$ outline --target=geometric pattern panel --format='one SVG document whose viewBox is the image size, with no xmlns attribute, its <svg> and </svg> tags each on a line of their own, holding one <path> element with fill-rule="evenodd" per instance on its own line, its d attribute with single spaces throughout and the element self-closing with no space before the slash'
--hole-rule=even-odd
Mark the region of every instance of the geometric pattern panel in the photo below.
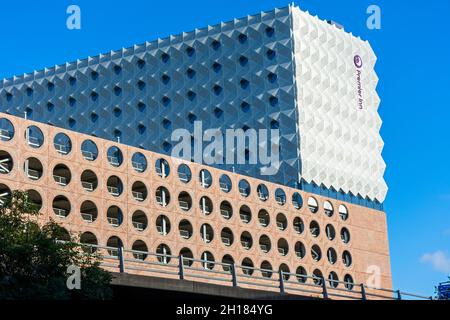
<svg viewBox="0 0 450 320">
<path fill-rule="evenodd" d="M 387 186 L 383 177 L 386 165 L 382 157 L 383 142 L 379 133 L 382 122 L 377 112 L 380 101 L 376 91 L 378 78 L 374 70 L 376 57 L 368 42 L 360 39 L 334 25 L 293 7 L 292 10 L 298 117 L 298 123 L 300 135 L 301 175 L 303 180 L 347 193 L 383 202 L 387 192 Z"/>
</svg>

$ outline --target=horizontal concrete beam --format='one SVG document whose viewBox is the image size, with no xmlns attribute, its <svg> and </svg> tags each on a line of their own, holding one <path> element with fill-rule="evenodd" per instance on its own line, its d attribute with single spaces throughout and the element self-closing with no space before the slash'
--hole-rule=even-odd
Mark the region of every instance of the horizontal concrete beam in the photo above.
<svg viewBox="0 0 450 320">
<path fill-rule="evenodd" d="M 112 286 L 133 287 L 147 289 L 167 290 L 168 291 L 190 293 L 195 294 L 238 299 L 267 300 L 314 300 L 318 298 L 298 295 L 284 294 L 253 289 L 228 286 L 184 280 L 172 279 L 148 276 L 137 275 L 124 273 L 113 273 Z"/>
</svg>

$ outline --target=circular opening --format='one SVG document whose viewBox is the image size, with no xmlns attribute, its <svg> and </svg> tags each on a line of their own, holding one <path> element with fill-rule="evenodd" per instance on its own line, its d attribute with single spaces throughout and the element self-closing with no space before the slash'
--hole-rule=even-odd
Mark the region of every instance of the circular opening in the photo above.
<svg viewBox="0 0 450 320">
<path fill-rule="evenodd" d="M 168 264 L 170 262 L 171 258 L 171 251 L 169 247 L 165 244 L 160 244 L 157 248 L 156 252 L 157 254 L 157 258 L 160 263 Z"/>
<path fill-rule="evenodd" d="M 178 168 L 178 176 L 181 182 L 182 181 L 183 183 L 187 183 L 191 181 L 192 175 L 190 168 L 185 164 L 181 164 Z"/>
<path fill-rule="evenodd" d="M 226 246 L 230 246 L 232 245 L 234 241 L 234 237 L 232 232 L 230 228 L 223 228 L 221 232 L 221 237 L 222 243 Z"/>
<path fill-rule="evenodd" d="M 241 180 L 240 180 L 238 185 L 239 191 L 240 194 L 244 197 L 248 197 L 250 194 L 251 190 L 250 185 L 247 180 L 243 179 Z"/>
<path fill-rule="evenodd" d="M 276 220 L 277 228 L 282 231 L 286 230 L 288 223 L 287 219 L 285 215 L 281 213 L 279 213 L 276 218 Z"/>
<path fill-rule="evenodd" d="M 331 217 L 333 216 L 334 212 L 333 206 L 332 205 L 329 201 L 325 201 L 324 204 L 324 212 L 326 216 Z"/>
<path fill-rule="evenodd" d="M 114 176 L 110 176 L 107 181 L 107 189 L 110 195 L 117 197 L 121 195 L 123 191 L 123 185 L 121 181 L 117 176 L 113 175 Z"/>
<path fill-rule="evenodd" d="M 97 159 L 98 155 L 98 149 L 95 143 L 91 140 L 85 140 L 81 145 L 81 152 L 84 159 L 88 161 L 94 161 Z"/>
<path fill-rule="evenodd" d="M 345 221 L 348 219 L 348 212 L 347 208 L 343 205 L 340 205 L 339 208 L 339 214 L 342 220 Z"/>
<path fill-rule="evenodd" d="M 27 142 L 28 145 L 33 148 L 39 148 L 43 145 L 44 141 L 44 137 L 42 131 L 36 126 L 32 125 L 32 126 L 27 127 L 25 134 L 25 138 Z"/>
<path fill-rule="evenodd" d="M 261 275 L 266 278 L 271 278 L 272 276 L 272 265 L 267 261 L 263 261 L 261 264 L 260 269 L 262 269 L 261 271 Z"/>
<path fill-rule="evenodd" d="M 241 264 L 242 266 L 242 271 L 245 275 L 249 275 L 249 276 L 253 275 L 254 271 L 254 265 L 251 259 L 247 257 L 245 258 L 244 258 Z"/>
<path fill-rule="evenodd" d="M 213 208 L 213 204 L 210 198 L 206 196 L 202 196 L 199 202 L 200 210 L 201 208 L 201 213 L 205 215 L 210 215 L 212 212 Z"/>
<path fill-rule="evenodd" d="M 343 262 L 345 267 L 350 267 L 352 263 L 352 257 L 350 253 L 346 250 L 345 250 L 342 255 Z"/>
<path fill-rule="evenodd" d="M 231 219 L 231 218 L 233 214 L 233 210 L 231 204 L 227 201 L 222 201 L 220 205 L 220 208 L 221 216 L 227 220 Z"/>
<path fill-rule="evenodd" d="M 320 234 L 320 228 L 319 224 L 315 221 L 313 219 L 310 224 L 310 232 L 313 237 L 318 237 Z"/>
<path fill-rule="evenodd" d="M 118 147 L 114 146 L 112 146 L 108 148 L 107 153 L 107 157 L 108 161 L 111 165 L 115 167 L 118 167 L 122 164 L 123 160 L 123 155 L 121 151 Z"/>
<path fill-rule="evenodd" d="M 276 202 L 280 205 L 284 205 L 286 202 L 286 196 L 285 192 L 281 188 L 277 188 L 275 192 L 275 198 Z"/>
<path fill-rule="evenodd" d="M 143 211 L 139 210 L 138 210 L 134 212 L 132 216 L 132 223 L 134 228 L 138 231 L 142 231 L 146 229 L 148 224 L 147 216 L 146 215 Z"/>
<path fill-rule="evenodd" d="M 330 287 L 335 288 L 337 288 L 339 284 L 339 279 L 337 274 L 333 271 L 332 270 L 329 274 L 328 278 L 330 286 Z"/>
<path fill-rule="evenodd" d="M 32 205 L 32 209 L 35 210 L 39 211 L 42 207 L 43 203 L 41 195 L 35 190 L 28 190 L 27 192 L 27 196 L 28 200 L 31 204 Z"/>
<path fill-rule="evenodd" d="M 9 120 L 5 118 L 0 118 L 0 140 L 4 141 L 8 141 L 12 139 L 13 139 L 15 132 L 14 127 L 10 120 Z"/>
<path fill-rule="evenodd" d="M 2 207 L 6 205 L 11 199 L 12 195 L 10 188 L 4 184 L 0 183 L 0 207 Z"/>
<path fill-rule="evenodd" d="M 183 265 L 186 266 L 190 266 L 193 264 L 193 260 L 192 260 L 194 257 L 192 252 L 188 247 L 187 249 L 186 247 L 181 249 L 179 255 L 183 257 Z"/>
<path fill-rule="evenodd" d="M 55 215 L 61 218 L 64 218 L 68 216 L 71 210 L 71 205 L 69 201 L 65 196 L 59 195 L 54 198 L 52 206 L 54 211 Z"/>
<path fill-rule="evenodd" d="M 317 245 L 313 245 L 311 249 L 311 255 L 314 261 L 320 261 L 322 256 L 321 250 L 319 246 Z"/>
<path fill-rule="evenodd" d="M 72 145 L 71 140 L 66 134 L 62 133 L 58 133 L 54 138 L 54 147 L 57 152 L 63 155 L 66 155 L 70 153 L 72 149 Z"/>
<path fill-rule="evenodd" d="M 144 183 L 140 181 L 137 181 L 133 183 L 132 188 L 132 195 L 135 200 L 140 202 L 144 201 L 147 197 L 148 193 L 147 194 L 147 189 Z"/>
<path fill-rule="evenodd" d="M 89 192 L 91 192 L 95 190 L 97 188 L 98 184 L 98 180 L 96 175 L 93 171 L 89 170 L 86 170 L 82 172 L 81 177 L 81 182 L 83 189 Z"/>
<path fill-rule="evenodd" d="M 157 188 L 155 194 L 156 200 L 159 205 L 163 207 L 166 207 L 170 202 L 170 194 L 167 188 L 161 186 Z"/>
<path fill-rule="evenodd" d="M 69 184 L 71 180 L 71 174 L 70 170 L 66 165 L 62 164 L 59 164 L 54 167 L 53 172 L 53 178 L 56 183 L 60 186 L 65 186 Z"/>
<path fill-rule="evenodd" d="M 348 290 L 352 290 L 354 286 L 354 281 L 351 275 L 347 274 L 344 277 L 345 288 Z"/>
<path fill-rule="evenodd" d="M 111 236 L 107 241 L 107 251 L 110 257 L 118 257 L 119 255 L 119 247 L 122 247 L 123 245 L 121 239 L 116 236 Z"/>
<path fill-rule="evenodd" d="M 203 188 L 208 188 L 211 186 L 212 182 L 212 178 L 211 174 L 208 170 L 204 169 L 201 169 L 199 173 L 199 179 L 200 183 Z"/>
<path fill-rule="evenodd" d="M 213 269 L 215 264 L 214 263 L 215 260 L 214 257 L 211 252 L 207 251 L 206 251 L 201 254 L 202 265 L 205 270 L 206 269 L 212 270 Z"/>
<path fill-rule="evenodd" d="M 292 203 L 295 209 L 300 209 L 303 205 L 303 200 L 301 196 L 298 192 L 295 192 L 292 197 Z"/>
<path fill-rule="evenodd" d="M 156 160 L 155 165 L 155 170 L 158 176 L 162 177 L 160 178 L 165 178 L 169 176 L 170 172 L 170 167 L 168 161 L 162 158 L 160 158 Z"/>
<path fill-rule="evenodd" d="M 307 279 L 307 272 L 305 268 L 301 266 L 298 266 L 296 270 L 296 277 L 298 282 L 301 283 L 306 283 Z"/>
<path fill-rule="evenodd" d="M 187 239 L 191 238 L 193 233 L 193 229 L 192 225 L 188 220 L 184 219 L 182 220 L 181 220 L 178 227 L 179 229 L 179 233 L 182 238 Z"/>
<path fill-rule="evenodd" d="M 334 227 L 330 224 L 329 224 L 325 226 L 327 227 L 325 229 L 327 237 L 330 241 L 331 241 L 335 239 L 335 235 L 336 235 Z"/>
<path fill-rule="evenodd" d="M 147 246 L 144 241 L 140 240 L 137 240 L 133 243 L 132 248 L 133 252 L 133 256 L 136 260 L 140 260 L 142 261 L 146 259 L 148 254 L 148 250 Z"/>
<path fill-rule="evenodd" d="M 6 174 L 10 173 L 13 168 L 14 165 L 12 156 L 7 152 L 2 150 L 0 150 L 0 174 Z"/>
<path fill-rule="evenodd" d="M 168 235 L 171 229 L 171 225 L 170 221 L 168 217 L 164 215 L 159 215 L 156 220 L 156 228 L 159 234 L 164 235 L 162 236 Z"/>
<path fill-rule="evenodd" d="M 82 249 L 86 252 L 94 252 L 98 249 L 96 247 L 94 247 L 98 245 L 98 241 L 96 237 L 93 233 L 89 232 L 85 232 L 81 234 L 80 238 L 80 242 L 83 246 Z"/>
<path fill-rule="evenodd" d="M 253 245 L 253 241 L 252 237 L 250 233 L 246 231 L 245 231 L 241 234 L 240 239 L 240 240 L 242 247 L 246 250 L 250 250 Z"/>
<path fill-rule="evenodd" d="M 304 225 L 303 220 L 299 217 L 295 217 L 293 221 L 293 225 L 294 229 L 297 234 L 302 234 L 304 231 L 305 226 Z"/>
<path fill-rule="evenodd" d="M 226 193 L 230 192 L 232 188 L 232 184 L 231 180 L 228 175 L 224 174 L 223 173 L 220 177 L 219 181 L 220 187 L 221 190 Z"/>
<path fill-rule="evenodd" d="M 147 162 L 146 158 L 142 153 L 138 152 L 134 153 L 131 160 L 133 169 L 137 172 L 140 173 L 144 172 L 147 168 Z"/>
<path fill-rule="evenodd" d="M 178 200 L 179 206 L 183 211 L 187 211 L 191 209 L 192 205 L 192 199 L 190 195 L 187 192 L 183 191 L 178 195 Z"/>
<path fill-rule="evenodd" d="M 336 263 L 337 259 L 337 254 L 335 250 L 336 249 L 330 248 L 327 251 L 327 256 L 328 260 L 332 265 Z"/>
<path fill-rule="evenodd" d="M 258 218 L 259 224 L 263 227 L 267 227 L 270 223 L 270 218 L 269 214 L 265 209 L 261 209 L 258 214 Z"/>
<path fill-rule="evenodd" d="M 89 200 L 86 200 L 81 204 L 80 211 L 81 216 L 83 220 L 89 223 L 90 223 L 96 220 L 98 215 L 98 211 L 96 206 L 95 203 Z"/>
<path fill-rule="evenodd" d="M 295 253 L 298 258 L 303 259 L 306 255 L 306 249 L 303 243 L 299 241 L 295 243 Z"/>
<path fill-rule="evenodd" d="M 261 251 L 265 252 L 263 253 L 268 253 L 271 249 L 271 243 L 270 238 L 266 235 L 262 235 L 259 240 L 259 244 Z"/>
<path fill-rule="evenodd" d="M 257 191 L 259 199 L 262 201 L 267 201 L 269 197 L 269 193 L 267 187 L 263 184 L 259 184 L 257 187 Z"/>
<path fill-rule="evenodd" d="M 251 217 L 251 212 L 250 208 L 246 205 L 242 205 L 239 212 L 240 217 L 241 221 L 247 224 L 248 223 L 250 223 L 252 216 Z"/>
<path fill-rule="evenodd" d="M 234 265 L 234 260 L 232 256 L 228 254 L 225 254 L 222 259 L 222 267 L 225 272 L 231 272 L 232 268 L 233 263 Z"/>
<path fill-rule="evenodd" d="M 317 213 L 318 209 L 318 203 L 316 199 L 312 197 L 309 197 L 308 200 L 308 207 L 312 213 Z"/>
<path fill-rule="evenodd" d="M 123 220 L 123 214 L 121 209 L 117 206 L 113 205 L 114 206 L 110 206 L 107 211 L 107 220 L 110 225 L 114 227 L 118 227 L 122 224 Z"/>
<path fill-rule="evenodd" d="M 288 281 L 290 277 L 290 270 L 288 266 L 284 263 L 283 263 L 279 266 L 279 270 L 282 274 L 283 278 L 283 280 Z"/>
<path fill-rule="evenodd" d="M 315 269 L 313 272 L 313 281 L 316 286 L 322 285 L 323 281 L 323 276 L 322 272 L 318 269 Z"/>
<path fill-rule="evenodd" d="M 344 244 L 346 244 L 350 242 L 350 233 L 348 229 L 344 227 L 344 228 L 341 229 L 341 239 Z"/>
<path fill-rule="evenodd" d="M 284 238 L 280 238 L 278 241 L 277 245 L 279 254 L 283 256 L 285 256 L 287 255 L 289 251 L 289 247 L 288 243 Z"/>
<path fill-rule="evenodd" d="M 200 231 L 201 239 L 206 243 L 208 243 L 212 241 L 214 237 L 214 235 L 212 227 L 208 224 L 203 224 L 202 226 L 201 224 Z"/>
<path fill-rule="evenodd" d="M 38 180 L 42 177 L 43 173 L 43 168 L 42 164 L 37 158 L 31 157 L 27 159 L 26 158 L 24 165 L 24 172 L 27 177 L 31 180 Z"/>
</svg>

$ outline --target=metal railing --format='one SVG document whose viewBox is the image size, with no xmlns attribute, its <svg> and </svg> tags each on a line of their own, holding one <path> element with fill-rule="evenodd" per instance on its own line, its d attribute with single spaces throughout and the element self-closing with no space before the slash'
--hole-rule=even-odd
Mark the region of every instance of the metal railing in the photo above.
<svg viewBox="0 0 450 320">
<path fill-rule="evenodd" d="M 119 192 L 119 188 L 111 186 L 107 186 L 107 189 L 110 194 L 114 196 L 118 196 L 120 194 Z"/>
<path fill-rule="evenodd" d="M 138 162 L 132 161 L 132 166 L 135 170 L 139 172 L 143 172 L 145 169 L 145 164 Z"/>
<path fill-rule="evenodd" d="M 68 211 L 64 209 L 58 208 L 53 208 L 54 213 L 59 217 L 64 218 L 67 216 Z"/>
<path fill-rule="evenodd" d="M 81 183 L 83 188 L 87 191 L 93 191 L 94 189 L 94 184 L 90 182 L 82 181 Z"/>
<path fill-rule="evenodd" d="M 94 153 L 89 151 L 83 150 L 81 150 L 82 155 L 85 160 L 92 161 L 96 158 L 95 157 Z"/>
<path fill-rule="evenodd" d="M 27 141 L 27 142 L 30 146 L 39 147 L 41 146 L 43 142 L 42 139 L 36 137 L 30 136 L 28 136 Z"/>
<path fill-rule="evenodd" d="M 58 153 L 63 154 L 63 155 L 68 154 L 68 153 L 70 149 L 71 148 L 67 145 L 60 144 L 56 143 L 54 143 L 54 147 Z"/>
<path fill-rule="evenodd" d="M 93 214 L 85 213 L 84 214 L 82 211 L 81 216 L 83 220 L 88 222 L 92 222 L 94 221 L 93 216 Z"/>
<path fill-rule="evenodd" d="M 187 173 L 179 172 L 178 175 L 180 180 L 184 182 L 186 182 L 190 181 L 191 177 L 192 176 L 185 174 Z"/>
<path fill-rule="evenodd" d="M 12 132 L 9 131 L 4 129 L 0 129 L 0 137 L 1 139 L 10 140 L 12 136 Z"/>
<path fill-rule="evenodd" d="M 133 191 L 132 192 L 133 198 L 138 201 L 143 201 L 144 199 L 144 194 L 143 192 Z"/>
<path fill-rule="evenodd" d="M 53 177 L 56 183 L 61 186 L 66 186 L 68 183 L 68 179 L 65 177 L 60 176 L 56 175 L 53 175 Z"/>
<path fill-rule="evenodd" d="M 109 224 L 115 227 L 118 227 L 119 225 L 119 219 L 117 218 L 111 217 L 107 217 L 107 220 Z"/>
<path fill-rule="evenodd" d="M 142 231 L 145 229 L 145 224 L 141 222 L 134 221 L 132 222 L 133 226 L 137 229 L 135 230 Z"/>
<path fill-rule="evenodd" d="M 111 165 L 115 166 L 119 166 L 120 165 L 119 158 L 117 157 L 111 156 L 107 156 L 108 161 Z"/>
<path fill-rule="evenodd" d="M 32 169 L 28 169 L 27 172 L 28 179 L 29 178 L 33 180 L 36 180 L 40 178 L 41 174 L 42 173 L 37 170 Z"/>
</svg>

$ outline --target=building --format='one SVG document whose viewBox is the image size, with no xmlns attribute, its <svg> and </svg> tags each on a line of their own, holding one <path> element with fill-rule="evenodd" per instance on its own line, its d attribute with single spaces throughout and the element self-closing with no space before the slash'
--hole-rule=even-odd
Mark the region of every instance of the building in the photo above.
<svg viewBox="0 0 450 320">
<path fill-rule="evenodd" d="M 147 252 L 238 264 L 246 275 L 252 267 L 262 269 L 263 277 L 271 270 L 320 277 L 352 283 L 366 282 L 372 266 L 379 267 L 382 287 L 391 287 L 386 219 L 382 204 L 387 190 L 383 177 L 385 165 L 381 156 L 383 144 L 379 132 L 381 121 L 377 112 L 379 98 L 375 91 L 378 79 L 374 71 L 375 56 L 368 43 L 353 36 L 334 24 L 319 19 L 290 6 L 155 41 L 0 81 L 1 136 L 0 149 L 0 195 L 5 199 L 13 189 L 30 189 L 30 197 L 41 206 L 45 219 L 53 218 L 62 223 L 68 231 L 81 233 L 81 243 L 107 245 L 110 256 L 116 256 L 114 248 L 125 247 L 136 260 L 149 259 Z M 179 127 L 194 131 L 194 121 L 202 121 L 203 128 L 279 129 L 280 167 L 275 175 L 263 175 L 260 164 L 214 164 L 210 166 L 170 157 L 174 145 L 170 134 Z M 212 265 L 204 262 L 205 270 Z"/>
</svg>

